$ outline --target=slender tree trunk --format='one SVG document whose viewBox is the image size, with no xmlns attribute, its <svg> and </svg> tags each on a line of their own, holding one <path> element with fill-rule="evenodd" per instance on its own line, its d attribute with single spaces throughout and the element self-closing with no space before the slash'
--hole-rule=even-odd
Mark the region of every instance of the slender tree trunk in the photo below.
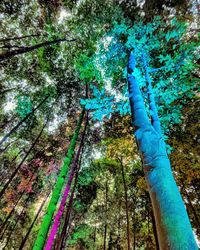
<svg viewBox="0 0 200 250">
<path fill-rule="evenodd" d="M 108 250 L 112 250 L 112 241 L 113 243 L 112 236 L 112 232 L 110 230 L 110 235 L 108 245 Z"/>
<path fill-rule="evenodd" d="M 64 245 L 64 243 L 65 237 L 67 233 L 67 229 L 69 225 L 69 221 L 72 207 L 74 195 L 75 189 L 77 182 L 77 177 L 74 182 L 73 188 L 71 194 L 69 202 L 65 216 L 64 224 L 62 230 L 60 237 L 58 239 L 58 243 L 56 247 L 56 250 L 63 249 Z M 78 174 L 75 175 L 78 176 Z"/>
<path fill-rule="evenodd" d="M 130 100 L 133 122 L 135 129 L 135 134 L 143 163 L 143 168 L 145 173 L 145 177 L 147 182 L 152 203 L 154 215 L 155 215 L 157 229 L 160 249 L 165 250 L 172 250 L 189 249 L 193 250 L 198 249 L 187 213 L 182 199 L 177 186 L 173 177 L 169 159 L 167 155 L 165 143 L 160 134 L 160 129 L 159 124 L 157 121 L 157 110 L 153 108 L 151 116 L 152 122 L 151 124 L 149 120 L 146 111 L 143 98 L 136 80 L 132 73 L 135 71 L 136 62 L 133 53 L 131 53 L 128 65 L 128 77 Z M 150 107 L 151 105 L 152 99 L 150 100 Z M 154 93 L 148 93 L 152 95 Z"/>
<path fill-rule="evenodd" d="M 31 231 L 36 221 L 44 206 L 50 194 L 50 192 L 45 198 L 41 204 L 34 219 L 29 228 L 24 238 L 23 239 L 19 248 L 19 250 L 22 250 L 24 246 L 25 245 Z"/>
<path fill-rule="evenodd" d="M 31 35 L 27 35 L 19 37 L 13 37 L 0 39 L 0 43 L 2 43 L 14 40 L 20 40 L 26 38 L 35 37 L 39 37 L 42 35 L 38 34 L 33 34 Z"/>
<path fill-rule="evenodd" d="M 20 126 L 20 125 L 28 119 L 41 105 L 48 99 L 50 95 L 48 95 L 35 107 L 37 108 L 35 108 L 22 119 L 14 128 L 1 139 L 0 144 L 1 145 L 8 139 L 10 135 L 14 133 Z"/>
<path fill-rule="evenodd" d="M 71 192 L 71 194 L 69 202 L 65 216 L 64 224 L 62 230 L 61 234 L 58 240 L 58 246 L 57 244 L 56 250 L 63 249 L 64 245 L 64 241 L 67 231 L 68 225 L 69 227 L 69 222 L 72 206 L 74 197 L 75 189 L 77 184 L 78 178 L 79 168 L 78 171 L 77 170 L 75 178 L 73 188 Z"/>
<path fill-rule="evenodd" d="M 14 145 L 18 140 L 18 138 L 16 138 L 16 139 L 11 142 L 10 142 L 6 145 L 4 149 L 1 150 L 0 148 L 0 154 L 3 154 L 9 147 Z"/>
<path fill-rule="evenodd" d="M 0 154 L 1 154 L 7 150 L 7 149 L 11 144 L 11 142 L 9 143 L 2 149 L 0 149 Z"/>
<path fill-rule="evenodd" d="M 147 230 L 146 245 L 146 249 L 150 249 L 150 213 L 148 204 L 148 200 L 146 203 L 147 217 Z"/>
<path fill-rule="evenodd" d="M 118 233 L 117 238 L 115 242 L 116 242 L 116 249 L 119 250 L 121 249 L 120 244 L 121 233 L 120 235 L 121 224 L 120 212 L 120 210 L 119 212 L 118 225 Z"/>
<path fill-rule="evenodd" d="M 132 202 L 133 200 L 134 207 L 132 215 L 131 219 L 132 217 L 133 232 L 133 250 L 136 250 L 136 214 L 135 210 L 137 205 L 136 204 L 135 197 L 133 198 L 132 196 Z"/>
<path fill-rule="evenodd" d="M 106 244 L 107 230 L 107 222 L 104 226 L 104 245 L 103 249 L 106 250 Z"/>
<path fill-rule="evenodd" d="M 183 183 L 182 187 L 189 203 L 190 207 L 195 219 L 196 223 L 198 226 L 199 228 L 200 226 L 200 222 L 198 216 L 194 207 L 192 203 L 189 195 L 188 194 L 184 184 Z"/>
<path fill-rule="evenodd" d="M 94 236 L 93 241 L 94 245 L 93 243 L 93 249 L 95 249 L 96 241 L 96 233 L 97 229 L 95 225 Z"/>
<path fill-rule="evenodd" d="M 3 188 L 0 192 L 0 198 L 1 198 L 9 185 L 13 179 L 16 175 L 19 170 L 26 159 L 29 155 L 32 150 L 38 141 L 42 134 L 45 127 L 46 127 L 47 123 L 48 122 L 46 122 L 39 134 L 32 145 L 29 149 L 27 153 L 24 157 L 20 163 L 14 171 L 9 179 L 6 183 Z"/>
<path fill-rule="evenodd" d="M 108 193 L 108 180 L 106 180 L 105 196 L 105 217 L 106 219 L 104 227 L 104 240 L 103 249 L 106 250 L 106 245 L 107 231 L 107 207 Z"/>
<path fill-rule="evenodd" d="M 157 233 L 155 220 L 154 215 L 151 207 L 151 214 L 152 224 L 154 236 L 156 245 L 156 250 L 159 250 L 160 249 L 159 246 L 158 236 Z"/>
<path fill-rule="evenodd" d="M 72 213 L 70 213 L 69 216 L 69 220 L 67 229 L 65 237 L 63 241 L 63 248 L 61 248 L 62 250 L 67 249 L 67 240 L 70 234 L 71 233 L 73 232 L 71 231 L 72 232 L 69 231 L 73 229 L 71 228 L 72 224 L 73 219 L 74 221 L 74 216 L 73 218 Z"/>
<path fill-rule="evenodd" d="M 24 212 L 27 207 L 28 202 L 30 198 L 31 197 L 28 197 L 22 210 L 19 215 L 18 215 L 13 227 L 12 228 L 11 230 L 10 228 L 10 232 L 7 238 L 7 241 L 5 245 L 2 250 L 6 249 L 7 246 L 9 241 L 10 241 L 10 239 L 19 221 L 21 216 Z"/>
<path fill-rule="evenodd" d="M 13 117 L 8 120 L 5 116 L 4 119 L 0 125 L 0 132 L 2 132 L 11 122 L 15 122 L 17 119 L 17 115 L 16 114 L 12 116 Z"/>
<path fill-rule="evenodd" d="M 129 220 L 128 205 L 128 201 L 127 188 L 125 176 L 124 169 L 124 167 L 121 160 L 120 161 L 120 162 L 122 170 L 122 176 L 124 188 L 125 201 L 126 213 L 127 229 L 127 249 L 129 250 L 131 249 L 130 242 L 130 231 Z"/>
<path fill-rule="evenodd" d="M 1 242 L 6 232 L 7 230 L 8 232 L 9 227 L 13 226 L 11 224 L 11 222 L 8 222 L 6 225 L 6 226 L 3 231 L 0 238 L 0 240 Z"/>
<path fill-rule="evenodd" d="M 86 131 L 88 119 L 88 113 L 87 111 L 85 122 L 84 131 L 83 131 L 81 139 L 78 150 L 72 165 L 68 182 L 65 188 L 63 196 L 57 213 L 56 215 L 52 226 L 50 232 L 48 239 L 46 243 L 45 250 L 51 250 L 54 239 L 55 236 L 59 227 L 60 222 L 62 215 L 64 211 L 65 206 L 69 193 L 72 181 L 73 181 L 75 174 L 77 170 L 79 158 L 80 158 L 81 152 L 84 142 Z"/>
<path fill-rule="evenodd" d="M 0 54 L 0 61 L 2 61 L 10 58 L 14 56 L 26 53 L 37 49 L 42 47 L 51 45 L 56 44 L 58 44 L 65 41 L 67 42 L 71 42 L 76 40 L 74 39 L 69 40 L 65 38 L 61 39 L 59 39 L 52 41 L 48 41 L 38 44 L 28 47 L 20 48 L 16 50 L 13 50 L 7 51 L 4 53 Z"/>
<path fill-rule="evenodd" d="M 15 161 L 17 158 L 22 152 L 22 150 L 20 150 L 17 154 L 8 164 L 9 165 L 11 162 L 13 166 L 17 164 L 16 163 Z M 3 183 L 7 178 L 7 177 L 5 173 L 6 172 L 1 172 L 0 177 L 0 179 Z M 8 166 L 5 166 L 3 164 L 3 168 L 2 168 L 4 171 L 7 170 Z"/>
<path fill-rule="evenodd" d="M 24 188 L 24 190 L 17 200 L 12 209 L 1 226 L 1 231 L 2 231 L 8 221 L 11 217 L 16 208 L 16 207 L 21 199 L 25 193 L 26 190 Z M 27 185 L 29 185 L 31 182 L 35 174 L 38 169 L 37 167 L 31 176 L 29 180 Z M 3 237 L 2 234 L 0 239 Z"/>
<path fill-rule="evenodd" d="M 44 246 L 47 234 L 48 234 L 49 229 L 52 219 L 54 213 L 56 209 L 56 206 L 58 202 L 62 188 L 64 184 L 64 180 L 67 174 L 68 170 L 69 167 L 73 158 L 77 139 L 78 137 L 82 122 L 85 113 L 85 109 L 83 108 L 82 112 L 80 115 L 79 120 L 69 147 L 66 158 L 65 158 L 59 175 L 49 203 L 46 213 L 44 217 L 34 245 L 33 250 L 42 250 Z"/>
<path fill-rule="evenodd" d="M 9 88 L 11 89 L 6 89 L 1 91 L 0 94 L 0 95 L 4 95 L 6 93 L 10 92 L 14 90 L 16 90 L 16 88 Z"/>
</svg>

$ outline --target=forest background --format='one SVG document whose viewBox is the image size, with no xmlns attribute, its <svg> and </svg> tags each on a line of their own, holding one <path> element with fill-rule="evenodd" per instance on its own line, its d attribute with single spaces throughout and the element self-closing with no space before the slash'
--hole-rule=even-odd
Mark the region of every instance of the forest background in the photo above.
<svg viewBox="0 0 200 250">
<path fill-rule="evenodd" d="M 166 142 L 173 173 L 186 207 L 197 243 L 200 239 L 200 211 L 199 116 L 199 59 L 199 23 L 200 9 L 198 0 L 183 1 L 165 0 L 160 1 L 98 0 L 50 0 L 12 1 L 2 0 L 0 6 L 1 29 L 0 44 L 0 63 L 1 67 L 0 90 L 0 203 L 0 249 L 32 249 L 33 247 L 63 162 L 84 105 L 87 113 L 87 126 L 81 128 L 75 151 L 79 156 L 76 160 L 77 167 L 70 194 L 52 249 L 159 249 L 154 217 L 140 157 L 133 134 L 128 96 L 127 73 L 128 53 L 134 49 L 138 62 L 142 49 L 150 51 L 150 56 L 146 58 L 152 67 L 151 77 L 162 128 L 162 135 Z M 143 93 L 143 98 L 147 99 L 147 89 L 143 76 L 144 71 L 138 69 L 135 74 Z M 59 203 L 62 197 L 63 190 L 59 194 Z"/>
</svg>

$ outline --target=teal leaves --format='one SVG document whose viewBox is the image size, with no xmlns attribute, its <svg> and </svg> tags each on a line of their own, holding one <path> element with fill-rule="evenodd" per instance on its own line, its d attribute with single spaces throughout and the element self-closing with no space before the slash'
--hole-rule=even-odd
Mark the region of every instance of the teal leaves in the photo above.
<svg viewBox="0 0 200 250">
<path fill-rule="evenodd" d="M 142 60 L 142 55 L 145 54 L 152 83 L 156 102 L 163 127 L 163 131 L 167 136 L 167 130 L 181 121 L 181 109 L 186 100 L 194 95 L 198 79 L 194 77 L 191 73 L 196 70 L 195 62 L 198 62 L 198 47 L 196 38 L 189 41 L 186 35 L 187 24 L 174 18 L 166 23 L 162 21 L 160 17 L 155 17 L 152 23 L 135 22 L 132 26 L 123 19 L 121 23 L 115 22 L 111 30 L 100 39 L 95 54 L 92 55 L 93 59 L 88 57 L 84 58 L 86 62 L 84 70 L 87 70 L 87 63 L 89 63 L 93 73 L 92 77 L 88 77 L 97 85 L 102 87 L 98 79 L 98 74 L 101 75 L 102 82 L 104 83 L 104 89 L 99 90 L 96 86 L 93 90 L 91 99 L 83 101 L 87 109 L 91 110 L 93 119 L 101 121 L 104 119 L 109 119 L 112 113 L 117 112 L 122 116 L 130 113 L 127 85 L 126 81 L 127 73 L 126 65 L 128 56 L 131 50 L 134 54 L 137 62 L 133 75 L 137 81 L 142 92 L 143 98 L 147 100 L 147 90 L 145 78 L 144 66 Z M 111 82 L 112 87 L 108 90 L 107 85 L 107 81 Z M 82 78 L 89 79 L 85 76 L 81 75 Z M 146 104 L 147 112 L 149 107 Z"/>
<path fill-rule="evenodd" d="M 89 99 L 81 99 L 80 103 L 85 106 L 86 109 L 91 111 L 92 117 L 94 120 L 101 121 L 105 119 L 109 119 L 111 114 L 115 112 L 119 112 L 121 116 L 125 115 L 130 113 L 130 109 L 129 102 L 127 95 L 120 98 L 118 97 L 111 93 L 106 92 L 105 89 L 100 90 L 95 86 L 91 87 L 91 88 L 93 92 L 93 98 Z"/>
<path fill-rule="evenodd" d="M 103 118 L 109 118 L 111 112 L 112 114 L 113 110 L 113 100 L 114 100 L 113 96 L 111 96 L 105 95 L 105 90 L 98 90 L 98 88 L 94 86 L 92 87 L 93 91 L 93 99 L 81 100 L 81 104 L 84 105 L 87 110 L 91 110 L 92 112 L 92 116 L 94 120 L 98 120 L 99 121 L 103 120 Z"/>
<path fill-rule="evenodd" d="M 19 117 L 23 119 L 28 114 L 32 111 L 32 103 L 30 97 L 23 95 L 25 96 L 18 96 L 17 99 L 17 104 L 16 111 L 19 116 Z"/>
</svg>

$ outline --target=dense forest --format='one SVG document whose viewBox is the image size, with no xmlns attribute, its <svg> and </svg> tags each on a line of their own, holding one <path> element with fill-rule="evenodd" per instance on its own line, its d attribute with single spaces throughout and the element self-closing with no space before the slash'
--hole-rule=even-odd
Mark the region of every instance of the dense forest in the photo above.
<svg viewBox="0 0 200 250">
<path fill-rule="evenodd" d="M 200 245 L 200 125 L 199 121 L 200 113 L 199 85 L 200 81 L 200 47 L 199 38 L 200 5 L 199 0 L 39 0 L 2 0 L 0 4 L 0 190 L 0 249 L 5 250 L 52 250 L 68 249 L 73 250 L 154 250 L 196 250 Z"/>
</svg>

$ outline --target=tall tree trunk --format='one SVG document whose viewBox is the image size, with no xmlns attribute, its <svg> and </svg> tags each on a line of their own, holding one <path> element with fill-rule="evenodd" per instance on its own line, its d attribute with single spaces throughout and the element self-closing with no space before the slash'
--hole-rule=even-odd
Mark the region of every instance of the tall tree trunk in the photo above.
<svg viewBox="0 0 200 250">
<path fill-rule="evenodd" d="M 133 234 L 133 250 L 136 250 L 136 214 L 135 209 L 136 211 L 136 205 L 137 207 L 135 196 L 132 196 L 132 199 L 134 206 L 133 210 L 134 209 L 131 217 L 132 219 Z"/>
<path fill-rule="evenodd" d="M 1 91 L 0 94 L 0 95 L 4 95 L 6 93 L 10 92 L 14 90 L 16 90 L 16 88 L 9 88 L 11 89 L 6 89 Z"/>
<path fill-rule="evenodd" d="M 51 250 L 54 239 L 55 236 L 59 227 L 60 222 L 66 203 L 70 190 L 71 184 L 74 178 L 76 171 L 78 171 L 78 163 L 83 145 L 86 132 L 87 125 L 88 119 L 88 113 L 87 111 L 85 122 L 84 130 L 82 134 L 81 139 L 77 153 L 74 160 L 71 168 L 70 173 L 69 179 L 64 191 L 60 205 L 57 213 L 56 213 L 54 221 L 52 226 L 50 232 L 48 239 L 46 243 L 45 250 Z"/>
<path fill-rule="evenodd" d="M 20 196 L 18 198 L 12 209 L 9 213 L 5 220 L 1 226 L 1 232 L 12 215 L 16 208 L 19 202 L 25 193 L 26 190 L 24 189 Z M 27 184 L 28 185 L 30 184 L 35 174 L 38 169 L 39 168 L 35 168 L 35 169 L 29 180 Z M 2 234 L 0 239 L 3 237 Z"/>
<path fill-rule="evenodd" d="M 31 197 L 28 197 L 22 210 L 19 215 L 18 215 L 13 227 L 11 227 L 13 228 L 9 230 L 10 232 L 7 238 L 6 244 L 5 245 L 2 250 L 6 249 L 8 242 L 9 242 L 14 230 L 15 230 L 16 227 L 19 221 L 21 216 L 24 212 L 27 207 L 28 202 L 30 198 Z"/>
<path fill-rule="evenodd" d="M 2 132 L 11 122 L 15 122 L 17 119 L 17 115 L 16 114 L 12 116 L 13 117 L 8 119 L 7 117 L 4 117 L 2 123 L 0 125 L 0 132 Z"/>
<path fill-rule="evenodd" d="M 0 149 L 0 154 L 1 154 L 6 151 L 11 144 L 11 142 L 9 143 L 2 149 Z"/>
<path fill-rule="evenodd" d="M 74 39 L 69 40 L 65 38 L 61 39 L 59 39 L 52 41 L 48 41 L 38 44 L 28 47 L 20 48 L 16 50 L 13 50 L 7 51 L 4 53 L 0 54 L 0 61 L 5 60 L 17 55 L 26 53 L 37 49 L 42 47 L 60 43 L 65 41 L 69 42 L 74 41 L 76 40 Z"/>
<path fill-rule="evenodd" d="M 48 197 L 45 197 L 39 208 L 35 217 L 28 230 L 24 238 L 23 239 L 19 248 L 19 250 L 22 250 L 24 246 L 25 245 L 31 231 L 36 221 L 44 206 L 50 194 L 50 193 L 46 196 Z"/>
<path fill-rule="evenodd" d="M 50 95 L 47 95 L 36 107 L 21 120 L 13 129 L 2 138 L 0 142 L 0 146 L 7 140 L 9 136 L 15 132 L 20 126 L 20 125 L 28 119 L 41 105 L 48 99 Z"/>
<path fill-rule="evenodd" d="M 146 244 L 146 248 L 147 250 L 150 249 L 151 244 L 150 231 L 150 214 L 148 200 L 146 202 L 147 218 L 147 231 Z"/>
<path fill-rule="evenodd" d="M 190 207 L 195 219 L 196 223 L 198 226 L 199 228 L 200 226 L 200 222 L 198 216 L 194 207 L 192 203 L 189 195 L 186 189 L 184 184 L 183 183 L 182 187 L 189 203 Z"/>
<path fill-rule="evenodd" d="M 60 237 L 58 239 L 58 243 L 55 250 L 63 249 L 64 245 L 65 235 L 66 237 L 67 231 L 67 230 L 69 223 L 70 216 L 73 202 L 74 195 L 75 189 L 77 183 L 76 178 L 74 182 L 73 188 L 71 194 L 69 202 L 65 216 L 64 223 Z M 78 176 L 78 174 L 75 175 Z"/>
<path fill-rule="evenodd" d="M 1 150 L 0 148 L 0 154 L 3 154 L 7 149 L 15 144 L 19 139 L 20 138 L 16 138 L 16 139 L 11 142 L 10 142 L 6 145 L 4 149 Z"/>
<path fill-rule="evenodd" d="M 157 233 L 155 220 L 154 215 L 151 207 L 151 214 L 152 224 L 154 236 L 156 245 L 156 250 L 159 250 L 160 249 L 159 246 L 158 236 Z"/>
<path fill-rule="evenodd" d="M 27 35 L 19 37 L 9 37 L 11 38 L 7 37 L 9 38 L 4 38 L 0 39 L 0 43 L 2 43 L 14 40 L 20 40 L 26 38 L 34 37 L 38 37 L 42 35 L 39 34 L 33 34 L 31 35 Z"/>
<path fill-rule="evenodd" d="M 72 227 L 71 229 L 72 223 L 72 222 L 74 219 L 73 215 L 72 214 L 72 209 L 71 212 L 69 214 L 69 218 L 67 230 L 65 236 L 63 240 L 63 245 L 61 249 L 61 250 L 66 249 L 67 249 L 67 240 L 70 234 L 70 229 L 72 234 Z"/>
<path fill-rule="evenodd" d="M 125 201 L 126 213 L 127 229 L 127 249 L 129 250 L 131 249 L 130 242 L 130 231 L 129 220 L 128 205 L 128 201 L 127 188 L 125 176 L 124 169 L 124 167 L 121 160 L 120 161 L 120 162 L 122 170 L 122 176 L 124 188 Z"/>
<path fill-rule="evenodd" d="M 57 245 L 56 250 L 63 249 L 64 245 L 64 241 L 67 231 L 67 230 L 69 223 L 70 216 L 73 202 L 75 190 L 77 184 L 78 178 L 79 168 L 76 173 L 76 174 L 74 182 L 73 189 L 72 189 L 70 198 L 69 202 L 65 216 L 64 224 L 62 230 L 61 234 L 58 240 L 58 244 Z"/>
<path fill-rule="evenodd" d="M 108 245 L 108 250 L 112 250 L 113 239 L 112 238 L 112 232 L 110 230 L 110 235 Z"/>
<path fill-rule="evenodd" d="M 95 249 L 96 241 L 96 236 L 97 232 L 96 234 L 97 229 L 95 225 L 94 235 L 93 240 L 94 245 L 93 243 L 93 249 Z"/>
<path fill-rule="evenodd" d="M 34 245 L 33 250 L 42 250 L 44 246 L 47 234 L 48 234 L 49 229 L 53 215 L 56 209 L 56 205 L 57 205 L 64 182 L 66 176 L 70 165 L 73 158 L 77 139 L 78 137 L 82 122 L 85 112 L 85 108 L 83 108 L 82 112 L 80 115 L 79 120 L 72 139 L 71 140 L 69 148 L 67 154 L 66 158 L 65 158 L 59 175 L 49 203 L 46 213 L 44 217 Z"/>
<path fill-rule="evenodd" d="M 160 129 L 159 124 L 157 121 L 157 110 L 153 108 L 151 116 L 152 122 L 151 124 L 149 120 L 145 108 L 144 101 L 137 82 L 132 73 L 135 71 L 136 61 L 132 52 L 130 55 L 128 66 L 128 79 L 131 109 L 133 122 L 135 129 L 135 134 L 143 163 L 143 168 L 145 173 L 145 177 L 147 182 L 152 203 L 154 215 L 155 215 L 157 229 L 160 249 L 165 250 L 169 249 L 173 250 L 184 249 L 198 249 L 187 213 L 182 199 L 177 186 L 173 177 L 169 159 L 167 155 L 165 144 L 160 134 Z M 152 91 L 148 95 L 153 95 Z M 150 107 L 152 100 L 150 100 Z"/>
<path fill-rule="evenodd" d="M 0 241 L 2 241 L 2 239 L 3 239 L 6 232 L 7 230 L 8 232 L 9 227 L 13 226 L 11 224 L 11 222 L 8 222 L 5 227 L 0 237 Z"/>
<path fill-rule="evenodd" d="M 107 207 L 108 193 L 108 180 L 106 180 L 105 195 L 105 218 L 104 233 L 104 238 L 103 249 L 106 250 L 106 245 L 107 231 Z"/>
<path fill-rule="evenodd" d="M 9 179 L 6 183 L 3 188 L 0 192 L 0 198 L 1 198 L 9 185 L 13 179 L 16 175 L 19 170 L 26 159 L 29 155 L 32 150 L 38 141 L 42 134 L 45 127 L 46 127 L 47 123 L 48 122 L 46 122 L 43 127 L 39 134 L 32 145 L 29 149 L 28 151 L 20 163 L 14 171 Z"/>
<path fill-rule="evenodd" d="M 11 163 L 12 163 L 13 168 L 15 164 L 16 166 L 16 162 L 15 161 L 17 158 L 22 152 L 22 150 L 20 150 L 16 155 L 8 164 L 9 165 Z M 6 173 L 1 171 L 0 178 L 3 183 L 7 178 L 6 174 L 4 174 Z M 4 164 L 2 169 L 5 171 L 6 171 L 8 167 L 9 166 L 4 166 Z"/>
</svg>

